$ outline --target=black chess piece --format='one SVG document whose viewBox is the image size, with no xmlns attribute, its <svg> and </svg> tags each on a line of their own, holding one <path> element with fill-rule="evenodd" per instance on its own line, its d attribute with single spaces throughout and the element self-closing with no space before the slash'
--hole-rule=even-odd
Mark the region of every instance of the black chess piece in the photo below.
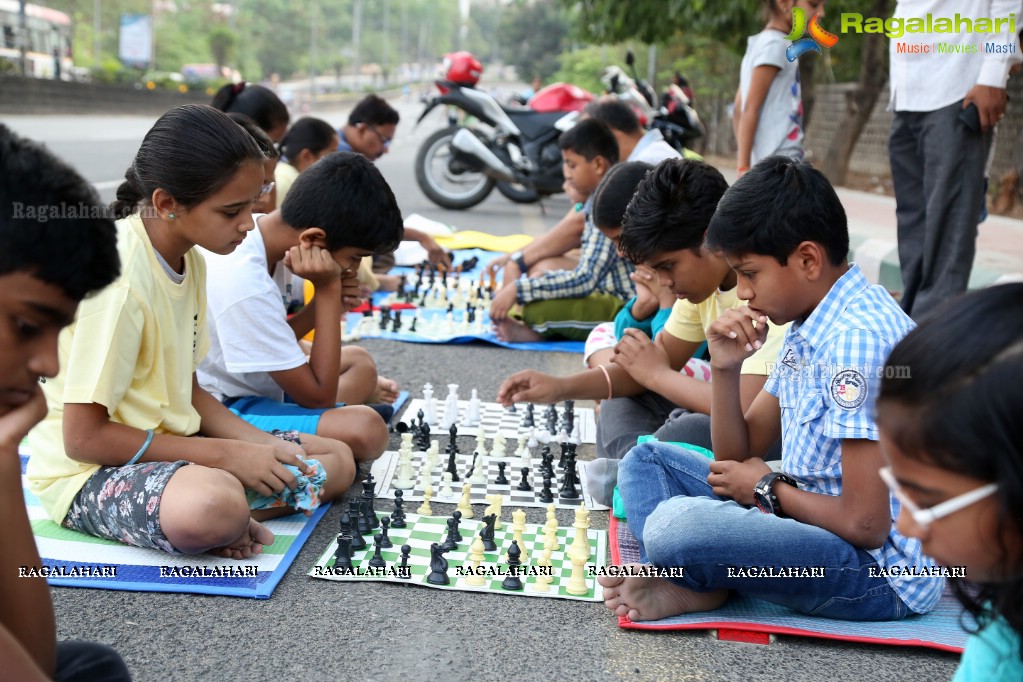
<svg viewBox="0 0 1023 682">
<path fill-rule="evenodd" d="M 501 462 L 497 462 L 498 474 L 495 480 L 495 484 L 500 485 L 507 485 L 509 481 L 506 476 L 505 471 L 507 466 L 507 462 L 499 461 Z"/>
<path fill-rule="evenodd" d="M 462 513 L 456 509 L 452 514 L 452 520 L 454 521 L 453 528 L 453 538 L 456 543 L 462 542 L 464 538 L 460 533 L 459 527 L 462 517 Z"/>
<path fill-rule="evenodd" d="M 447 449 L 447 453 L 452 453 L 459 454 L 457 443 L 458 428 L 456 424 L 452 423 L 449 428 L 449 443 Z"/>
<path fill-rule="evenodd" d="M 394 315 L 392 322 L 392 329 L 395 333 L 399 332 L 402 326 L 401 310 L 395 310 Z"/>
<path fill-rule="evenodd" d="M 522 491 L 531 491 L 532 489 L 528 480 L 529 471 L 529 467 L 523 467 L 521 470 L 522 477 L 520 483 L 516 487 L 517 490 Z"/>
<path fill-rule="evenodd" d="M 394 502 L 394 510 L 390 516 L 391 520 L 390 525 L 394 528 L 404 528 L 408 526 L 405 520 L 406 516 L 403 507 L 403 491 L 397 488 L 394 492 L 395 497 Z"/>
<path fill-rule="evenodd" d="M 443 549 L 438 543 L 432 543 L 430 549 L 431 555 L 430 572 L 427 577 L 427 582 L 432 584 L 445 585 L 450 584 L 450 579 L 447 574 L 448 568 L 448 563 L 446 559 L 443 555 L 447 550 Z"/>
<path fill-rule="evenodd" d="M 349 534 L 339 534 L 337 537 L 337 549 L 334 556 L 334 562 L 333 569 L 336 571 L 348 571 L 352 570 L 353 566 L 351 559 L 352 549 L 351 545 L 353 537 Z"/>
<path fill-rule="evenodd" d="M 382 568 L 386 567 L 386 562 L 383 558 L 381 553 L 383 546 L 383 534 L 379 533 L 374 536 L 374 545 L 375 547 L 374 554 L 371 558 L 368 563 L 369 566 L 375 568 Z"/>
<path fill-rule="evenodd" d="M 476 467 L 478 460 L 479 456 L 479 452 L 474 452 L 472 461 L 468 470 L 466 474 L 466 480 L 471 479 Z"/>
<path fill-rule="evenodd" d="M 524 427 L 530 428 L 534 426 L 534 404 L 530 403 L 526 407 L 526 411 L 521 424 Z"/>
<path fill-rule="evenodd" d="M 409 564 L 409 560 L 411 552 L 411 546 L 405 543 L 401 548 L 400 562 L 396 569 L 396 577 L 403 579 L 411 579 L 411 572 Z"/>
<path fill-rule="evenodd" d="M 349 503 L 349 513 L 351 520 L 351 529 L 353 541 L 352 546 L 352 550 L 361 550 L 367 548 L 367 543 L 361 530 L 360 531 L 361 521 L 360 523 L 361 516 L 360 512 L 361 502 L 357 499 L 352 499 Z"/>
<path fill-rule="evenodd" d="M 561 445 L 561 453 L 559 458 L 558 467 L 560 469 L 564 469 L 566 465 L 567 454 L 568 452 L 567 443 L 563 442 Z"/>
<path fill-rule="evenodd" d="M 375 481 L 371 473 L 363 481 L 363 491 L 361 495 L 361 509 L 360 507 L 361 519 L 360 532 L 364 533 L 371 533 L 373 529 L 379 526 L 379 521 L 376 515 L 374 506 L 375 494 Z"/>
<path fill-rule="evenodd" d="M 566 499 L 579 499 L 579 494 L 576 487 L 578 481 L 578 476 L 574 457 L 571 457 L 566 460 L 566 465 L 559 491 L 559 497 Z"/>
<path fill-rule="evenodd" d="M 449 451 L 448 463 L 445 471 L 451 474 L 452 482 L 459 482 L 460 479 L 457 471 L 456 452 Z"/>
<path fill-rule="evenodd" d="M 455 539 L 455 521 L 452 517 L 447 520 L 447 532 L 441 546 L 445 551 L 456 549 L 458 545 Z"/>
<path fill-rule="evenodd" d="M 490 552 L 496 551 L 497 547 L 494 539 L 497 514 L 493 513 L 483 517 L 484 528 L 479 532 L 484 544 L 484 550 Z"/>
<path fill-rule="evenodd" d="M 339 535 L 351 535 L 351 517 L 347 511 L 343 511 L 340 520 Z"/>
<path fill-rule="evenodd" d="M 391 523 L 391 519 L 389 516 L 385 516 L 380 520 L 381 526 L 381 531 L 376 537 L 382 537 L 382 542 L 381 544 L 383 548 L 391 548 L 394 546 L 388 535 L 389 527 Z"/>
<path fill-rule="evenodd" d="M 554 501 L 553 493 L 551 486 L 552 478 L 545 471 L 543 478 L 543 486 L 539 494 L 538 499 L 540 502 L 549 503 Z"/>
<path fill-rule="evenodd" d="M 418 321 L 418 317 L 413 317 L 409 330 L 410 333 L 416 333 L 417 330 L 416 327 Z"/>
<path fill-rule="evenodd" d="M 513 540 L 507 552 L 508 560 L 507 559 L 508 574 L 502 582 L 502 588 L 508 590 L 523 590 L 523 584 L 518 572 L 521 565 L 521 551 L 516 540 Z"/>
</svg>

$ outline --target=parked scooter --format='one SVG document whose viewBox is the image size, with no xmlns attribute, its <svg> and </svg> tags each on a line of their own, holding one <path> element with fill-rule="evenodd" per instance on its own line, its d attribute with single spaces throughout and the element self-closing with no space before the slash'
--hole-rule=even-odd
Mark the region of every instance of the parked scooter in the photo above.
<svg viewBox="0 0 1023 682">
<path fill-rule="evenodd" d="M 417 182 L 428 199 L 447 209 L 467 209 L 483 201 L 495 187 L 506 197 L 515 202 L 530 203 L 563 190 L 562 157 L 557 141 L 560 134 L 574 125 L 581 109 L 593 98 L 592 94 L 569 84 L 553 84 L 536 93 L 526 108 L 504 108 L 489 94 L 475 88 L 483 69 L 481 63 L 468 52 L 458 52 L 445 57 L 445 78 L 434 81 L 441 93 L 429 101 L 417 124 L 438 106 L 445 105 L 456 108 L 476 120 L 472 126 L 451 125 L 430 135 L 418 150 L 415 165 Z"/>
</svg>

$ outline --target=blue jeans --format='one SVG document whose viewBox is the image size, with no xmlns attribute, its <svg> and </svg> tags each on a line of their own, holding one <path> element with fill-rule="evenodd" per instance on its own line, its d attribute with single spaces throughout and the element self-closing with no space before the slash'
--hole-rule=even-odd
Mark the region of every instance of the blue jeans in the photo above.
<svg viewBox="0 0 1023 682">
<path fill-rule="evenodd" d="M 702 455 L 662 443 L 645 443 L 630 450 L 620 465 L 618 482 L 630 528 L 640 542 L 641 560 L 659 567 L 684 567 L 684 575 L 668 579 L 695 592 L 729 589 L 811 615 L 852 620 L 899 620 L 910 612 L 883 576 L 872 576 L 870 569 L 879 566 L 866 551 L 859 549 L 829 531 L 795 520 L 766 514 L 715 495 L 707 481 L 710 460 Z M 757 572 L 796 570 L 800 577 L 761 577 Z"/>
</svg>

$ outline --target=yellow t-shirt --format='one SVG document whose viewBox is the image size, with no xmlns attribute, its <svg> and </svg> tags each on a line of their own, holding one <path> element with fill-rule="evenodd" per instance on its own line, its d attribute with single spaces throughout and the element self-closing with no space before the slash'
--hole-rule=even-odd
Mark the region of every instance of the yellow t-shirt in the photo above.
<svg viewBox="0 0 1023 682">
<path fill-rule="evenodd" d="M 106 406 L 112 421 L 160 433 L 191 436 L 199 430 L 200 417 L 191 404 L 193 373 L 210 347 L 206 325 L 205 262 L 196 248 L 186 252 L 184 278 L 180 284 L 173 282 L 158 260 L 139 215 L 117 221 L 121 275 L 114 283 L 80 304 L 75 320 L 59 337 L 60 374 L 43 385 L 49 411 L 47 416 L 29 435 L 31 454 L 27 470 L 30 488 L 56 523 L 63 520 L 75 496 L 99 466 L 73 460 L 66 456 L 62 433 L 64 403 L 97 403 Z"/>
<path fill-rule="evenodd" d="M 674 303 L 669 317 L 664 326 L 664 331 L 681 340 L 696 343 L 701 343 L 706 340 L 706 330 L 725 310 L 742 307 L 746 302 L 737 298 L 736 287 L 728 291 L 719 290 L 702 302 L 694 304 L 686 300 L 679 300 Z M 754 374 L 768 376 L 776 363 L 789 324 L 780 326 L 770 325 L 764 345 L 751 356 L 744 361 L 741 370 L 741 374 Z"/>
<path fill-rule="evenodd" d="M 282 207 L 286 196 L 295 180 L 299 175 L 299 171 L 287 162 L 279 161 L 276 167 L 274 176 L 276 195 L 276 208 Z"/>
</svg>

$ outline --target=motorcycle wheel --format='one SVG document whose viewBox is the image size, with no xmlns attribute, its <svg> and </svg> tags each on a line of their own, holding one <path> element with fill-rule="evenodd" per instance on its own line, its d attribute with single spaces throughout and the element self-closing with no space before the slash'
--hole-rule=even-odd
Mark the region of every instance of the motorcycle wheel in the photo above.
<svg viewBox="0 0 1023 682">
<path fill-rule="evenodd" d="M 460 127 L 449 127 L 435 132 L 426 139 L 418 150 L 415 162 L 416 179 L 420 188 L 431 201 L 444 208 L 456 210 L 468 209 L 482 202 L 491 192 L 496 184 L 495 180 L 480 172 L 469 171 L 455 172 L 450 169 L 453 155 L 450 143 Z"/>
<path fill-rule="evenodd" d="M 496 186 L 499 192 L 505 197 L 515 203 L 527 204 L 539 201 L 540 197 L 539 193 L 534 189 L 528 188 L 520 184 L 498 181 Z"/>
</svg>

